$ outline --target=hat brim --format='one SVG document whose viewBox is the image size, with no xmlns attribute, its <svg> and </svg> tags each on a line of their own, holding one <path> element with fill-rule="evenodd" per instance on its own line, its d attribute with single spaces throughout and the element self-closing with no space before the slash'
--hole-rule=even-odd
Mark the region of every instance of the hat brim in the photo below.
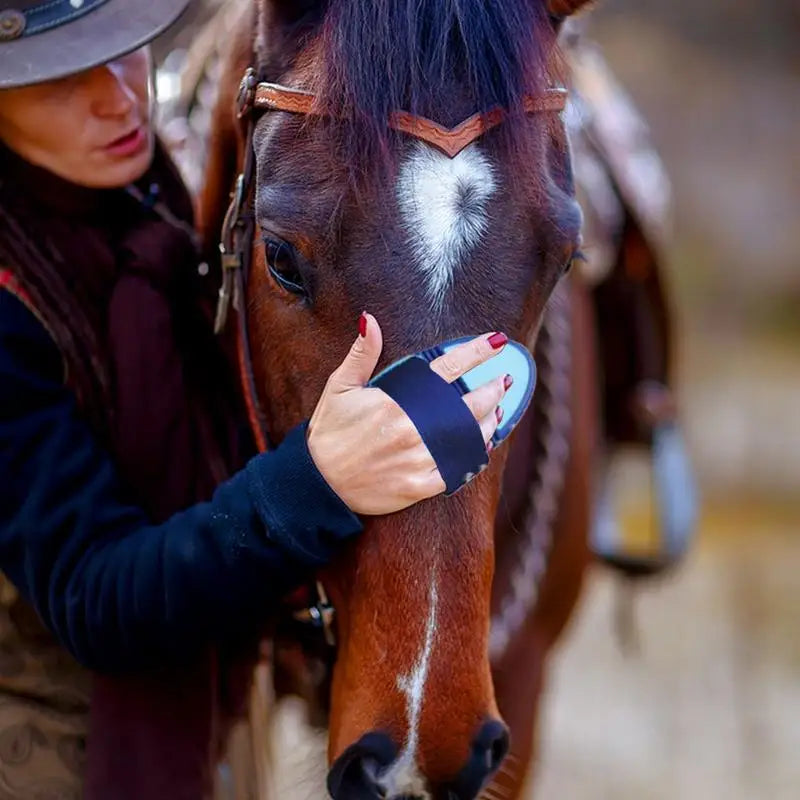
<svg viewBox="0 0 800 800">
<path fill-rule="evenodd" d="M 0 43 L 3 68 L 0 72 L 0 89 L 20 87 L 62 78 L 108 62 L 143 46 L 171 26 L 188 6 L 190 0 L 109 0 L 101 6 L 76 20 L 38 34 Z"/>
</svg>

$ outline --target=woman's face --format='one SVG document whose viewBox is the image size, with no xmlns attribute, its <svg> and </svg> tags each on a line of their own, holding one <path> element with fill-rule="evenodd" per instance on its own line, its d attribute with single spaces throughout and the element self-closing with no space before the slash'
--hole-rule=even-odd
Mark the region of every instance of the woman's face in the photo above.
<svg viewBox="0 0 800 800">
<path fill-rule="evenodd" d="M 70 77 L 31 86 L 0 91 L 0 140 L 26 160 L 76 184 L 94 188 L 114 188 L 123 186 L 140 177 L 148 167 L 153 155 L 154 137 L 151 125 L 152 72 L 149 48 L 143 48 L 119 59 Z"/>
</svg>

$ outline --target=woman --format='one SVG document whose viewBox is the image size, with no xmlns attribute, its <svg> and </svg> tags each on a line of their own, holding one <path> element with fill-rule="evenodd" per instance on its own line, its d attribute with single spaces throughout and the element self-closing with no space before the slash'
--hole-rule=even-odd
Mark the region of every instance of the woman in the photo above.
<svg viewBox="0 0 800 800">
<path fill-rule="evenodd" d="M 225 697 L 236 707 L 224 666 L 244 641 L 254 641 L 267 609 L 362 529 L 357 513 L 386 514 L 443 491 L 444 485 L 425 446 L 400 408 L 387 408 L 380 392 L 365 388 L 381 352 L 378 321 L 364 313 L 354 346 L 331 378 L 310 422 L 292 431 L 277 449 L 244 462 L 229 371 L 210 332 L 208 312 L 213 280 L 198 273 L 189 197 L 152 131 L 151 58 L 143 44 L 172 23 L 188 0 L 0 0 L 0 446 L 0 569 L 5 574 L 0 639 L 0 793 L 3 797 L 198 798 L 208 796 L 211 765 L 220 748 Z M 494 430 L 504 382 L 499 379 L 465 397 L 487 440 Z M 506 337 L 493 333 L 450 355 L 460 373 L 497 353 Z M 89 698 L 87 675 L 40 626 L 39 620 L 83 666 L 118 677 L 94 677 Z M 86 730 L 91 729 L 86 766 L 81 753 Z"/>
</svg>

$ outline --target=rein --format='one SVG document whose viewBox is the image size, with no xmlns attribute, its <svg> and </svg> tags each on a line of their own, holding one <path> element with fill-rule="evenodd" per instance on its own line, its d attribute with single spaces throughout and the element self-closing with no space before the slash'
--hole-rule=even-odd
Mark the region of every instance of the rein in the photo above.
<svg viewBox="0 0 800 800">
<path fill-rule="evenodd" d="M 496 666 L 506 653 L 510 643 L 523 627 L 536 606 L 542 582 L 548 567 L 554 532 L 567 473 L 572 427 L 571 397 L 572 387 L 571 371 L 573 362 L 571 314 L 571 294 L 569 280 L 562 280 L 556 288 L 547 306 L 537 340 L 535 353 L 540 379 L 534 399 L 534 410 L 537 415 L 537 439 L 540 443 L 534 456 L 534 477 L 528 494 L 526 514 L 519 542 L 515 542 L 516 556 L 513 569 L 507 579 L 509 586 L 490 622 L 489 653 L 491 663 Z"/>
</svg>

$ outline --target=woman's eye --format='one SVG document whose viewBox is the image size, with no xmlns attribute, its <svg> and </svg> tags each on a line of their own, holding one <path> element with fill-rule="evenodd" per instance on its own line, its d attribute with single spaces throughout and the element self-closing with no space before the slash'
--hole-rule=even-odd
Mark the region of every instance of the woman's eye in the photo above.
<svg viewBox="0 0 800 800">
<path fill-rule="evenodd" d="M 295 254 L 291 246 L 285 242 L 264 238 L 266 264 L 269 272 L 281 288 L 296 295 L 306 296 L 307 294 L 302 275 L 297 265 Z"/>
</svg>

